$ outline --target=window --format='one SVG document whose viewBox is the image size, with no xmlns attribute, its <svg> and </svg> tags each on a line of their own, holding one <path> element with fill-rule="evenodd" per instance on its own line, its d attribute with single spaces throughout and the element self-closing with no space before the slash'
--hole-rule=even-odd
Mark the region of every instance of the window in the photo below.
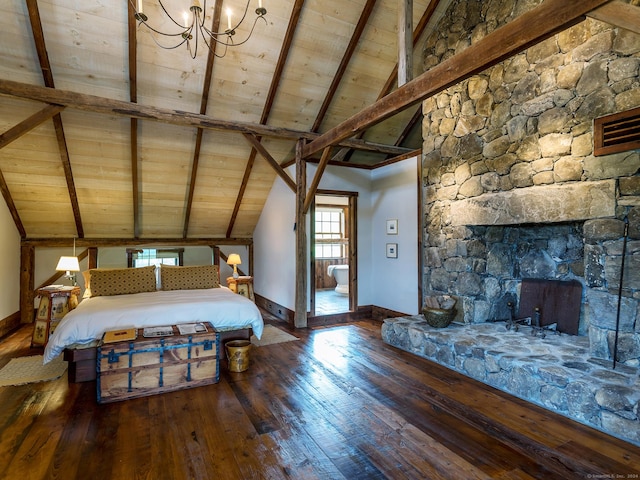
<svg viewBox="0 0 640 480">
<path fill-rule="evenodd" d="M 158 265 L 163 264 L 177 266 L 183 266 L 183 248 L 179 248 L 177 249 L 127 249 L 127 266 L 130 268 L 142 267 L 152 265 Z"/>
<path fill-rule="evenodd" d="M 346 256 L 345 247 L 347 241 L 345 233 L 345 217 L 344 210 L 339 207 L 319 207 L 316 209 L 315 222 L 315 254 L 316 258 L 343 258 Z"/>
</svg>

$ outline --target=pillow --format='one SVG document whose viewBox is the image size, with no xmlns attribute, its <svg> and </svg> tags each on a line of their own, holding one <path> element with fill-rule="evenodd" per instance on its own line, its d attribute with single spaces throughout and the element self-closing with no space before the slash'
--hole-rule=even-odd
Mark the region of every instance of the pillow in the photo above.
<svg viewBox="0 0 640 480">
<path fill-rule="evenodd" d="M 117 269 L 93 269 L 89 270 L 90 290 L 91 297 L 102 296 L 108 296 L 139 293 L 156 291 L 155 265 L 145 267 Z"/>
<path fill-rule="evenodd" d="M 219 288 L 219 280 L 218 265 L 186 266 L 173 266 L 161 265 L 160 270 L 161 286 L 162 290 L 181 290 L 200 289 Z"/>
</svg>

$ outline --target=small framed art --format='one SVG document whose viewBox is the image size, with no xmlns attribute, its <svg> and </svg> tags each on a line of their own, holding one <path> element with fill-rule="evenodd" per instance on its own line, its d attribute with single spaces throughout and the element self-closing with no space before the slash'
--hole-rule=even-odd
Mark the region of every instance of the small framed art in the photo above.
<svg viewBox="0 0 640 480">
<path fill-rule="evenodd" d="M 392 235 L 396 235 L 398 231 L 398 220 L 396 219 L 390 219 L 386 221 L 386 234 Z"/>
<path fill-rule="evenodd" d="M 398 256 L 397 247 L 398 247 L 397 243 L 387 243 L 386 246 L 386 257 L 389 258 L 397 258 Z"/>
</svg>

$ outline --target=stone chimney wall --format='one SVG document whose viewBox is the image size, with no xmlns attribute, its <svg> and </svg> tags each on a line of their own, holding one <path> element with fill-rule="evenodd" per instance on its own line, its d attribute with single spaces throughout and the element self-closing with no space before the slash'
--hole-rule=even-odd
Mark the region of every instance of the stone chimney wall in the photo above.
<svg viewBox="0 0 640 480">
<path fill-rule="evenodd" d="M 640 35 L 589 19 L 423 102 L 423 125 L 424 295 L 452 294 L 458 298 L 458 321 L 477 323 L 505 317 L 507 300 L 518 298 L 521 278 L 577 279 L 584 285 L 580 332 L 590 336 L 592 355 L 611 360 L 616 319 L 625 215 L 629 223 L 620 319 L 619 360 L 633 367 L 640 363 L 640 150 L 598 157 L 593 156 L 593 119 L 640 106 Z M 540 4 L 542 0 L 454 0 L 423 48 L 424 71 L 526 11 Z"/>
</svg>

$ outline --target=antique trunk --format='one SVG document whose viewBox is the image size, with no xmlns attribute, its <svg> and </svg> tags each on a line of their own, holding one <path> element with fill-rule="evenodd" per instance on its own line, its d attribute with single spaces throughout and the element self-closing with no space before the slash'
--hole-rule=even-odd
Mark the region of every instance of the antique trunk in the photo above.
<svg viewBox="0 0 640 480">
<path fill-rule="evenodd" d="M 216 383 L 219 379 L 219 352 L 220 344 L 219 333 L 209 323 L 204 323 L 193 333 L 181 333 L 177 326 L 165 327 L 172 331 L 172 335 L 153 337 L 145 337 L 145 329 L 138 329 L 136 339 L 110 343 L 100 342 L 97 354 L 97 403 L 105 403 Z M 186 326 L 180 326 L 184 332 Z"/>
</svg>

